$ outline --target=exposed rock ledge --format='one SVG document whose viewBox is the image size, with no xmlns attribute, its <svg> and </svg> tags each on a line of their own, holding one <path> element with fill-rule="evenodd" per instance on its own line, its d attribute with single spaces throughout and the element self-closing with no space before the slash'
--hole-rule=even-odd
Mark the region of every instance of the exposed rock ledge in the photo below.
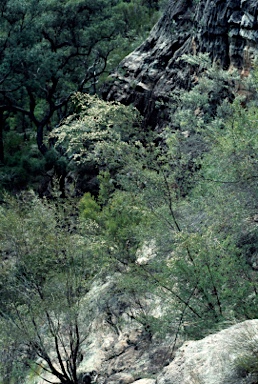
<svg viewBox="0 0 258 384">
<path fill-rule="evenodd" d="M 89 350 L 88 359 L 86 354 L 81 367 L 85 371 L 94 369 L 99 373 L 95 384 L 258 384 L 258 375 L 250 373 L 241 367 L 240 362 L 243 362 L 243 356 L 258 358 L 257 346 L 258 340 L 258 320 L 249 320 L 232 326 L 217 333 L 208 336 L 201 340 L 185 342 L 178 350 L 172 362 L 168 366 L 169 347 L 174 341 L 173 337 L 167 339 L 160 344 L 155 341 L 149 343 L 143 339 L 140 330 L 132 330 L 128 333 L 117 337 L 112 333 L 97 336 L 96 343 L 92 342 L 98 348 Z M 258 361 L 255 366 L 258 367 Z"/>
<path fill-rule="evenodd" d="M 252 375 L 242 368 L 240 363 L 244 361 L 241 356 L 255 357 L 251 355 L 257 349 L 258 335 L 258 320 L 251 320 L 235 325 L 218 333 L 209 336 L 201 340 L 188 342 L 183 345 L 178 351 L 176 357 L 170 365 L 164 369 L 157 380 L 157 384 L 250 384 L 254 384 L 258 382 L 258 375 Z M 256 352 L 256 360 L 258 355 Z"/>
<path fill-rule="evenodd" d="M 242 356 L 255 359 L 258 374 L 258 320 L 249 320 L 232 326 L 217 333 L 208 336 L 201 340 L 185 342 L 175 353 L 174 350 L 175 335 L 168 336 L 164 338 L 152 337 L 136 322 L 126 316 L 127 311 L 123 300 L 117 296 L 111 296 L 110 308 L 114 317 L 107 321 L 107 317 L 101 305 L 101 300 L 103 293 L 112 292 L 112 280 L 100 287 L 97 283 L 89 293 L 90 304 L 95 308 L 94 315 L 95 320 L 91 326 L 91 330 L 85 343 L 82 352 L 83 358 L 79 366 L 79 372 L 83 375 L 88 372 L 95 372 L 91 384 L 258 384 L 258 375 L 251 374 L 238 363 L 244 360 Z M 42 384 L 46 382 L 41 378 L 31 377 L 26 381 L 30 384 Z M 56 383 L 56 379 L 45 373 L 45 379 Z M 153 314 L 158 315 L 156 304 Z M 119 313 L 121 317 L 122 323 L 117 321 Z"/>
<path fill-rule="evenodd" d="M 117 358 L 102 362 L 98 361 L 100 369 L 100 374 L 98 383 L 115 384 L 231 384 L 258 384 L 258 378 L 257 374 L 251 374 L 241 367 L 240 362 L 244 360 L 241 357 L 245 356 L 252 357 L 253 351 L 256 351 L 256 360 L 258 356 L 257 350 L 258 334 L 258 320 L 249 320 L 230 327 L 217 333 L 208 336 L 201 340 L 187 342 L 178 350 L 174 359 L 170 364 L 162 368 L 162 364 L 166 364 L 166 359 L 167 351 L 156 344 L 146 344 L 143 350 L 139 343 L 139 348 L 133 348 L 126 346 L 125 340 L 120 339 L 112 348 L 117 353 Z M 111 352 L 107 347 L 106 351 L 102 357 L 106 354 Z M 162 347 L 168 346 L 167 341 Z M 106 379 L 101 381 L 101 376 Z M 160 370 L 157 369 L 160 363 Z"/>
<path fill-rule="evenodd" d="M 243 361 L 240 357 L 244 355 L 251 357 L 254 350 L 257 351 L 258 333 L 258 320 L 250 320 L 234 325 L 229 328 L 208 336 L 202 340 L 186 342 L 177 352 L 175 358 L 169 365 L 162 369 L 162 362 L 165 363 L 166 351 L 156 345 L 145 345 L 146 350 L 144 352 L 133 348 L 126 349 L 124 354 L 121 354 L 115 361 L 109 360 L 108 369 L 109 373 L 104 383 L 113 384 L 194 384 L 258 384 L 258 376 L 254 374 L 249 373 L 239 365 L 239 361 Z M 153 374 L 158 364 L 160 362 L 160 373 L 156 375 Z M 114 349 L 121 348 L 121 340 Z M 106 364 L 101 365 L 105 368 Z M 258 356 L 256 351 L 256 359 Z M 151 360 L 153 365 L 150 365 Z"/>
<path fill-rule="evenodd" d="M 103 94 L 107 100 L 116 100 L 126 104 L 134 103 L 145 117 L 147 123 L 154 127 L 162 120 L 164 112 L 156 102 L 168 100 L 170 92 L 177 87 L 189 88 L 191 84 L 191 79 L 189 75 L 189 69 L 176 60 L 184 53 L 208 52 L 212 60 L 217 61 L 224 68 L 236 67 L 246 74 L 250 69 L 251 61 L 258 50 L 258 0 L 170 0 L 167 8 L 164 14 L 152 30 L 146 41 L 138 48 L 124 59 L 113 74 L 110 82 L 106 84 Z"/>
</svg>

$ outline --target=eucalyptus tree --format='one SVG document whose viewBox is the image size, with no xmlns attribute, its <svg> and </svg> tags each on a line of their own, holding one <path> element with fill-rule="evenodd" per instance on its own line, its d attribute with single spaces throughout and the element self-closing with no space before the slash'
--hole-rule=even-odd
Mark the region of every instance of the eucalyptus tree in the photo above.
<svg viewBox="0 0 258 384">
<path fill-rule="evenodd" d="M 123 23 L 115 11 L 115 7 L 120 0 L 64 0 L 58 1 L 50 0 L 2 0 L 0 6 L 0 111 L 1 129 L 4 124 L 9 127 L 15 116 L 23 116 L 25 128 L 35 126 L 37 133 L 37 145 L 42 154 L 46 154 L 47 146 L 44 140 L 45 130 L 58 123 L 66 113 L 68 103 L 71 93 L 78 90 L 92 92 L 96 92 L 96 85 L 98 77 L 106 68 L 108 58 L 118 40 Z M 4 161 L 2 131 L 0 137 L 1 161 Z M 18 117 L 16 124 L 22 124 Z"/>
</svg>

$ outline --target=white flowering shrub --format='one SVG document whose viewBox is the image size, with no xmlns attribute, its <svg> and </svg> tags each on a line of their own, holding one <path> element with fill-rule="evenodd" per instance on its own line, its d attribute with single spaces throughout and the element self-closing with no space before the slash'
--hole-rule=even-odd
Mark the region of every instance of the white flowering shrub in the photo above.
<svg viewBox="0 0 258 384">
<path fill-rule="evenodd" d="M 77 165 L 95 165 L 104 167 L 112 168 L 112 164 L 119 164 L 122 160 L 124 154 L 131 151 L 128 147 L 129 144 L 135 136 L 134 131 L 136 126 L 139 126 L 140 118 L 138 113 L 135 108 L 126 106 L 116 102 L 106 102 L 100 99 L 96 95 L 92 96 L 87 94 L 77 93 L 73 96 L 73 100 L 78 112 L 68 117 L 61 125 L 54 129 L 51 135 L 56 141 L 55 146 L 62 149 L 71 161 Z"/>
</svg>

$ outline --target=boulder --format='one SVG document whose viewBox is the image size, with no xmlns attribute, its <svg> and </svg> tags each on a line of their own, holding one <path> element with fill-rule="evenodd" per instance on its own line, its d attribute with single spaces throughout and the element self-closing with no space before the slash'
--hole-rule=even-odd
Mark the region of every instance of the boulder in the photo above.
<svg viewBox="0 0 258 384">
<path fill-rule="evenodd" d="M 258 358 L 258 353 L 254 354 L 258 339 L 258 320 L 250 320 L 234 325 L 217 333 L 208 336 L 203 339 L 196 341 L 191 341 L 184 343 L 182 347 L 177 351 L 175 359 L 160 373 L 157 379 L 157 384 L 254 384 L 258 382 L 258 378 L 257 374 L 251 372 L 248 368 L 248 360 L 249 363 Z M 258 361 L 256 366 L 258 369 Z"/>
<path fill-rule="evenodd" d="M 142 378 L 144 379 L 140 379 L 138 380 L 133 382 L 132 384 L 155 384 L 156 380 L 154 379 L 146 378 Z"/>
</svg>

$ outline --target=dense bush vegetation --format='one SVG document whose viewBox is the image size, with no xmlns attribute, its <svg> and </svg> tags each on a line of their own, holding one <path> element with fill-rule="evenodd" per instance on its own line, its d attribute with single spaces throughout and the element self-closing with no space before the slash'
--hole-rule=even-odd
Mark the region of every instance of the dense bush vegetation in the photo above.
<svg viewBox="0 0 258 384">
<path fill-rule="evenodd" d="M 109 73 L 119 62 L 122 58 L 140 44 L 159 16 L 159 3 L 155 1 L 134 0 L 130 1 L 116 0 L 98 0 L 94 1 L 82 0 L 71 1 L 67 0 L 58 1 L 30 0 L 19 1 L 3 0 L 0 5 L 0 73 L 0 188 L 10 189 L 11 183 L 17 191 L 28 185 L 44 184 L 48 171 L 52 168 L 58 177 L 63 177 L 66 169 L 56 164 L 57 158 L 47 153 L 52 146 L 47 137 L 49 132 L 73 111 L 70 101 L 71 95 L 77 91 L 92 94 L 98 93 L 101 86 Z M 40 153 L 35 156 L 35 145 Z M 30 178 L 31 173 L 37 177 Z"/>
<path fill-rule="evenodd" d="M 208 330 L 223 322 L 256 317 L 257 293 L 256 255 L 257 251 L 256 228 L 257 163 L 255 154 L 257 145 L 256 123 L 256 89 L 255 78 L 244 85 L 253 95 L 253 99 L 243 108 L 243 98 L 237 95 L 237 86 L 241 81 L 235 73 L 229 74 L 214 65 L 208 64 L 206 56 L 207 68 L 194 89 L 177 95 L 172 106 L 173 122 L 160 135 L 159 140 L 155 140 L 155 133 L 145 132 L 137 137 L 133 131 L 128 137 L 123 137 L 123 122 L 116 108 L 112 123 L 112 133 L 105 132 L 109 137 L 104 143 L 98 131 L 101 127 L 94 124 L 95 135 L 90 138 L 87 131 L 92 127 L 90 113 L 82 114 L 83 118 L 76 121 L 68 121 L 55 132 L 66 149 L 73 163 L 76 159 L 82 164 L 91 157 L 102 171 L 99 176 L 100 190 L 98 197 L 94 198 L 88 194 L 81 200 L 81 217 L 95 222 L 102 237 L 112 243 L 112 252 L 118 263 L 130 265 L 135 286 L 135 273 L 143 281 L 148 290 L 161 288 L 174 298 L 174 303 L 178 317 L 186 325 L 184 331 L 199 337 Z M 143 265 L 135 264 L 137 257 L 136 249 L 155 240 L 155 256 Z M 72 151 L 75 157 L 71 157 L 71 137 L 65 147 L 65 138 L 69 131 L 77 143 L 75 130 L 81 139 L 81 154 L 77 158 L 78 148 Z M 121 124 L 120 135 L 110 141 L 117 131 L 116 118 Z M 88 142 L 85 147 L 84 135 L 81 131 L 83 127 Z M 218 96 L 228 94 L 228 99 Z M 107 111 L 112 107 L 106 103 Z M 202 54 L 198 60 L 204 60 Z M 91 146 L 90 156 L 87 150 Z M 161 142 L 159 146 L 152 143 Z"/>
<path fill-rule="evenodd" d="M 221 98 L 215 105 L 213 95 L 228 90 L 232 99 L 233 85 L 241 80 L 218 69 L 210 64 L 193 90 L 176 97 L 171 109 L 172 121 L 162 133 L 139 131 L 140 118 L 135 110 L 115 103 L 106 103 L 94 96 L 75 94 L 76 113 L 66 119 L 61 126 L 52 131 L 57 150 L 62 152 L 69 168 L 87 171 L 88 164 L 95 168 L 98 187 L 94 196 L 88 192 L 80 200 L 60 200 L 58 187 L 52 194 L 53 203 L 38 199 L 29 192 L 16 199 L 5 196 L 1 208 L 0 234 L 1 242 L 1 317 L 2 329 L 10 329 L 8 335 L 2 334 L 1 341 L 9 356 L 14 356 L 7 363 L 2 356 L 2 375 L 7 381 L 9 376 L 22 378 L 25 373 L 24 366 L 37 373 L 48 370 L 63 382 L 76 382 L 80 349 L 88 332 L 81 317 L 86 315 L 88 324 L 91 318 L 85 309 L 81 312 L 80 304 L 94 278 L 115 271 L 121 273 L 121 281 L 116 281 L 116 294 L 122 294 L 138 311 L 130 317 L 144 327 L 150 338 L 157 332 L 161 334 L 173 332 L 176 340 L 179 334 L 198 338 L 223 324 L 257 317 L 257 171 L 256 153 L 257 149 L 257 102 L 255 77 L 244 86 L 251 84 L 253 97 L 248 103 L 236 94 L 233 103 Z M 156 295 L 166 304 L 163 317 L 157 319 L 149 314 L 141 300 L 147 292 Z M 71 337 L 70 350 L 65 349 L 67 336 Z M 63 319 L 68 319 L 69 328 L 63 328 Z M 69 357 L 69 363 L 66 369 L 62 360 Z M 49 349 L 55 350 L 55 356 L 50 358 Z"/>
<path fill-rule="evenodd" d="M 131 14 L 136 9 L 149 27 L 156 14 L 156 1 L 60 2 L 66 11 L 57 22 L 60 9 L 56 2 L 49 2 L 42 12 L 44 1 L 12 2 L 7 0 L 0 4 L 4 26 L 1 41 L 6 49 L 2 50 L 1 117 L 4 122 L 3 137 L 5 157 L 2 152 L 0 223 L 0 343 L 3 351 L 0 355 L 0 380 L 7 384 L 13 381 L 26 382 L 26 375 L 50 373 L 62 383 L 77 384 L 81 349 L 90 329 L 91 315 L 85 296 L 94 280 L 115 272 L 118 277 L 113 291 L 118 295 L 122 293 L 137 311 L 129 315 L 143 327 L 151 338 L 153 334 L 172 332 L 177 340 L 178 334 L 199 338 L 223 324 L 257 317 L 257 267 L 258 263 L 257 202 L 257 146 L 257 78 L 255 71 L 241 86 L 249 97 L 237 95 L 241 80 L 236 73 L 227 73 L 208 61 L 208 55 L 181 58 L 191 65 L 203 67 L 198 82 L 190 92 L 178 91 L 171 96 L 171 120 L 160 133 L 141 129 L 141 118 L 135 109 L 115 103 L 106 103 L 97 96 L 97 88 L 90 92 L 88 87 L 98 87 L 90 68 L 94 65 L 101 67 L 98 77 L 101 82 L 107 67 L 113 65 L 125 52 L 127 43 L 134 44 L 146 32 Z M 78 11 L 92 13 L 93 24 L 87 24 L 91 37 L 100 27 L 104 35 L 92 46 L 75 40 L 84 36 L 85 26 L 80 20 L 73 42 L 68 44 L 62 25 L 77 19 Z M 28 69 L 37 71 L 36 64 L 45 76 L 36 79 L 25 69 L 13 74 L 17 86 L 8 96 L 6 87 L 12 85 L 9 76 L 11 58 L 10 53 L 14 45 L 25 61 L 39 51 L 38 60 L 45 58 Z M 4 187 L 15 192 L 36 185 L 41 174 L 52 178 L 52 189 L 47 198 L 38 198 L 35 193 L 27 190 L 14 197 L 4 192 Z M 164 302 L 163 317 L 157 318 L 150 316 L 146 302 L 140 300 L 147 293 Z M 33 122 L 37 128 L 51 129 L 43 143 L 47 150 L 38 152 L 32 127 Z M 74 68 L 82 59 L 87 69 L 83 74 L 66 67 L 67 53 Z M 81 77 L 90 74 L 83 83 L 89 92 L 78 92 Z M 64 177 L 69 171 L 72 176 L 68 188 L 64 194 Z M 75 42 L 86 52 L 78 56 L 72 54 Z M 119 28 L 120 34 L 112 35 L 111 24 Z M 112 47 L 121 39 L 121 52 Z M 58 33 L 62 37 L 61 42 L 52 40 Z M 45 21 L 49 27 L 49 35 L 44 32 Z M 44 60 L 53 63 L 43 69 Z M 103 14 L 99 14 L 99 6 L 105 7 Z M 33 15 L 37 21 L 31 31 Z M 106 32 L 110 38 L 106 44 Z M 39 22 L 43 29 L 36 28 Z"/>
</svg>

